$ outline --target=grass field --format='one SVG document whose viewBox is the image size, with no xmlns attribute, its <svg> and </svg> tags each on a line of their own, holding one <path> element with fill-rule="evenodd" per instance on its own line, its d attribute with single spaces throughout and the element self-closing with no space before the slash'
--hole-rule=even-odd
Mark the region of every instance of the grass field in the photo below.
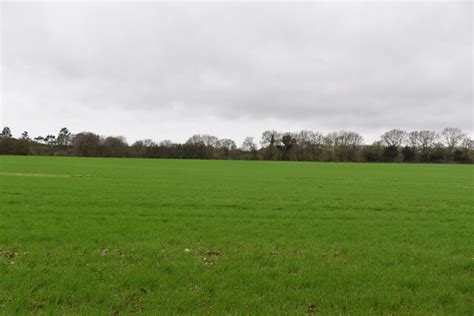
<svg viewBox="0 0 474 316">
<path fill-rule="evenodd" d="M 474 314 L 474 166 L 459 165 L 356 164 L 118 159 L 2 156 L 0 160 L 0 314 L 49 313 L 85 314 L 144 313 L 161 313 L 320 314 Z"/>
</svg>

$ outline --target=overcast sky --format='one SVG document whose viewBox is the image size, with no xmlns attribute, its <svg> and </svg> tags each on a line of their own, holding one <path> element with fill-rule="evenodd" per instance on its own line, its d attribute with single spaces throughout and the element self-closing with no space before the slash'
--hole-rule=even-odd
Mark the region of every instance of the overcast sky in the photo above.
<svg viewBox="0 0 474 316">
<path fill-rule="evenodd" d="M 326 132 L 343 129 L 359 131 L 369 143 L 388 129 L 440 129 L 447 126 L 457 126 L 473 134 L 472 32 L 472 2 L 390 2 L 240 3 L 90 2 L 84 3 L 1 3 L 1 124 L 10 126 L 15 136 L 27 129 L 32 137 L 56 132 L 66 125 L 72 132 L 91 131 L 104 135 L 124 136 L 130 141 L 141 139 L 184 141 L 193 134 L 204 133 L 233 139 L 240 143 L 246 135 L 259 139 L 264 130 L 294 131 L 308 129 Z"/>
</svg>

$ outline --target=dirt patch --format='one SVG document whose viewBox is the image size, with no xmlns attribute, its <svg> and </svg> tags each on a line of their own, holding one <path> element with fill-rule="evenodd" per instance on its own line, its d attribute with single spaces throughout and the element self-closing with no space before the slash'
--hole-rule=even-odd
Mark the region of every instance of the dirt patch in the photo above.
<svg viewBox="0 0 474 316">
<path fill-rule="evenodd" d="M 218 257 L 220 256 L 220 252 L 212 250 L 207 250 L 203 255 L 203 261 L 205 266 L 209 268 L 212 268 L 217 262 Z"/>
<path fill-rule="evenodd" d="M 316 305 L 314 304 L 309 304 L 307 308 L 307 314 L 309 315 L 313 315 L 317 312 Z"/>
<path fill-rule="evenodd" d="M 21 252 L 21 253 L 11 250 L 2 250 L 0 253 L 0 255 L 6 259 L 7 263 L 8 264 L 12 265 L 16 264 L 16 262 L 15 260 L 20 258 L 29 254 L 29 252 Z"/>
<path fill-rule="evenodd" d="M 16 257 L 19 256 L 19 253 L 14 251 L 8 250 L 3 250 L 1 253 L 2 256 L 8 259 L 11 259 Z"/>
</svg>

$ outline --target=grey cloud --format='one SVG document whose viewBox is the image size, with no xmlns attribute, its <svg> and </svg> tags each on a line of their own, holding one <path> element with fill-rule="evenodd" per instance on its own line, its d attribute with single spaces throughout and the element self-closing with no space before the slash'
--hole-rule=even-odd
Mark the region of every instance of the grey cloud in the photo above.
<svg viewBox="0 0 474 316">
<path fill-rule="evenodd" d="M 45 129 L 27 113 L 49 112 L 60 125 L 71 117 L 79 118 L 88 113 L 86 123 L 76 128 L 100 128 L 104 131 L 120 131 L 121 122 L 114 123 L 114 113 L 123 112 L 139 120 L 145 115 L 155 115 L 160 120 L 179 120 L 188 135 L 197 132 L 186 126 L 186 122 L 207 121 L 215 118 L 234 125 L 230 130 L 252 131 L 266 120 L 297 128 L 328 129 L 351 128 L 375 133 L 388 128 L 441 128 L 448 125 L 458 126 L 472 133 L 472 4 L 468 2 L 374 3 L 370 2 L 350 3 L 200 3 L 128 2 L 46 3 L 2 3 L 2 28 L 1 37 L 3 93 L 2 98 L 2 122 L 25 129 L 34 123 L 37 130 Z M 174 138 L 169 132 L 151 124 L 148 132 Z M 109 114 L 106 127 L 100 116 L 106 109 Z M 148 136 L 131 132 L 132 137 L 139 138 Z M 261 125 L 260 130 L 281 127 Z M 237 133 L 229 137 L 244 138 L 243 134 Z"/>
</svg>

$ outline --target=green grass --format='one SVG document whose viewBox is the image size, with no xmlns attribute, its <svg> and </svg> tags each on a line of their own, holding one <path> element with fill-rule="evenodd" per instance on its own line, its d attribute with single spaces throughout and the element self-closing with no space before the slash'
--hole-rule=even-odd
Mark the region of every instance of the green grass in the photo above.
<svg viewBox="0 0 474 316">
<path fill-rule="evenodd" d="M 173 313 L 301 314 L 310 313 L 333 314 L 474 314 L 474 167 L 465 165 L 356 164 L 118 159 L 2 156 L 0 163 L 0 314 L 44 313 L 51 314 Z"/>
</svg>

